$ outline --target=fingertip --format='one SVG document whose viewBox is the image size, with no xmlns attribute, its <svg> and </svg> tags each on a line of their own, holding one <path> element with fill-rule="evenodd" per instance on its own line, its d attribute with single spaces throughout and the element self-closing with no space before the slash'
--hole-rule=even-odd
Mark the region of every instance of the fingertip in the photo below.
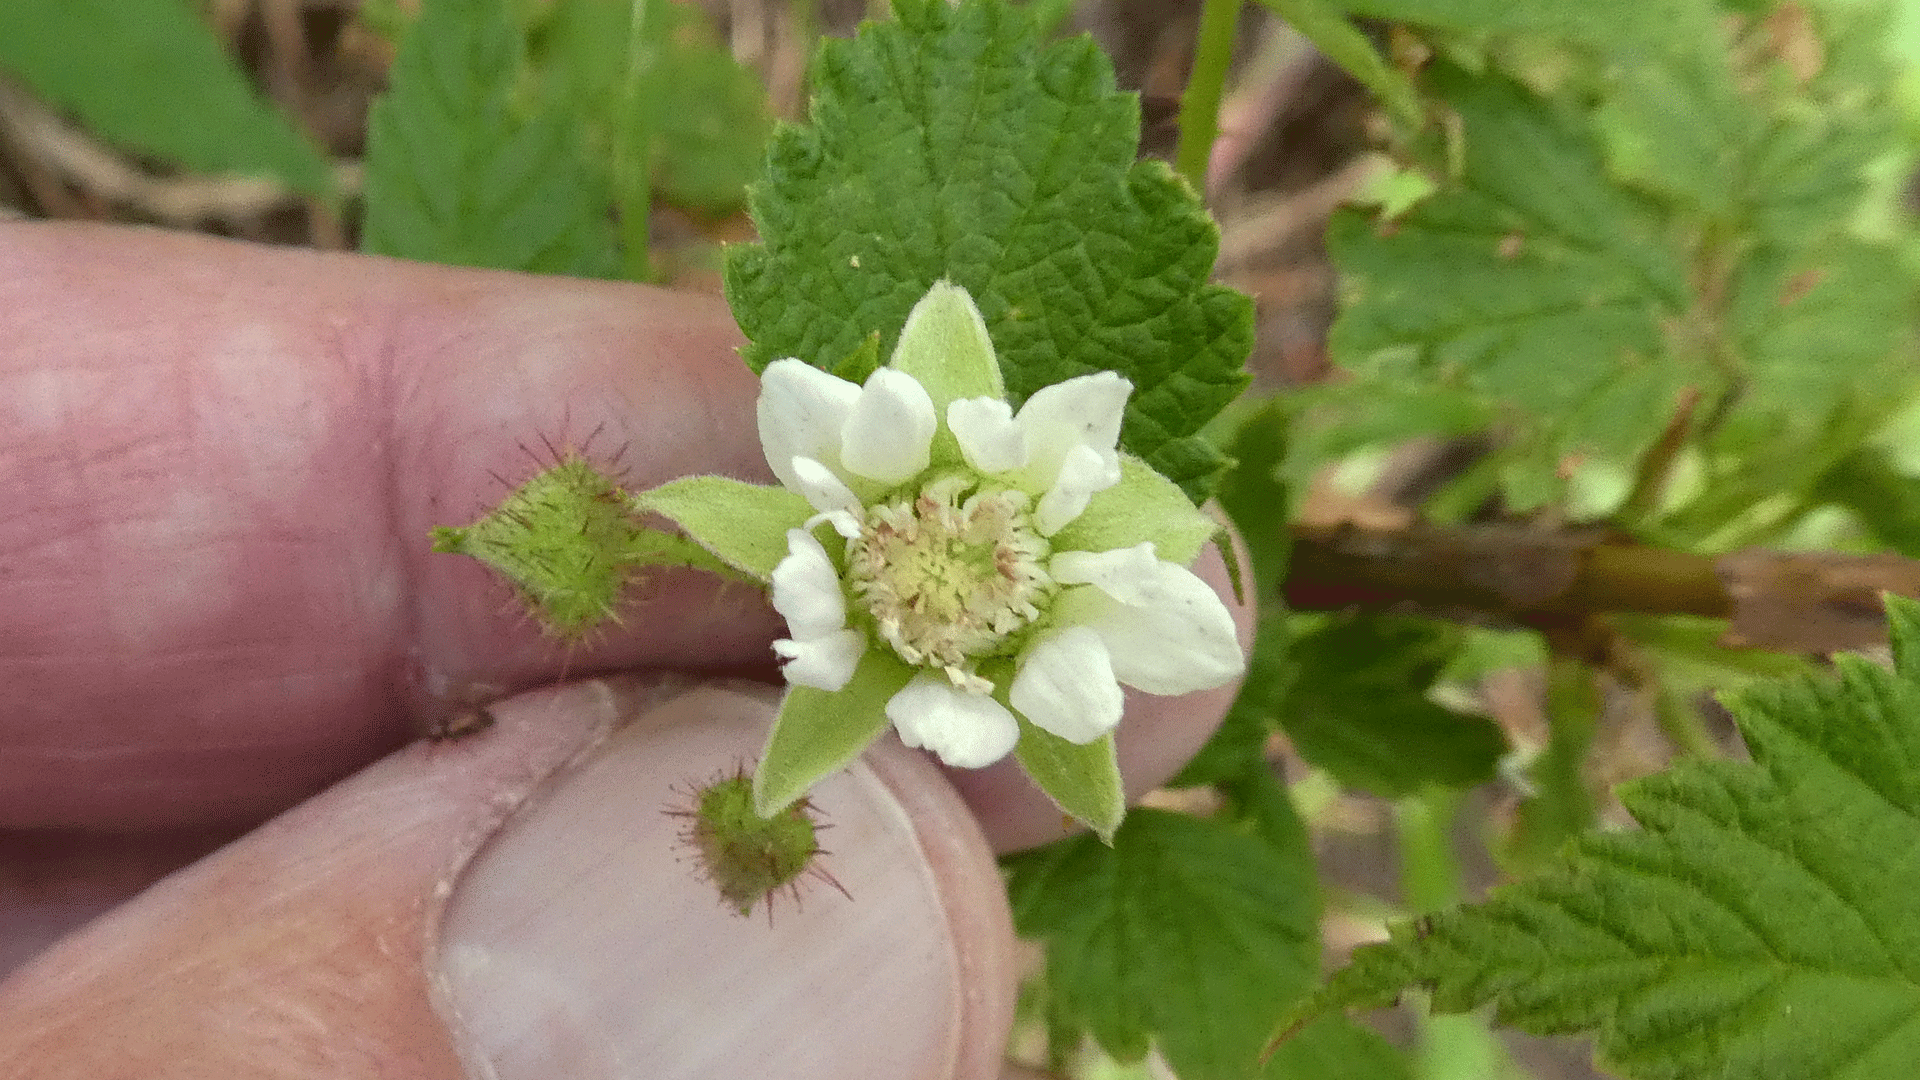
<svg viewBox="0 0 1920 1080">
<path fill-rule="evenodd" d="M 561 1059 L 578 1080 L 624 1075 L 616 1064 L 642 1062 L 650 1078 L 754 1075 L 776 1059 L 783 1077 L 893 1076 L 988 1077 L 996 1075 L 1013 1009 L 1012 927 L 996 866 L 967 811 L 928 762 L 896 746 L 883 746 L 819 785 L 809 797 L 824 825 L 817 868 L 834 881 L 799 879 L 797 897 L 777 894 L 743 920 L 700 875 L 702 855 L 683 837 L 688 818 L 661 811 L 690 805 L 697 787 L 739 768 L 760 750 L 775 702 L 766 689 L 705 686 L 664 704 L 614 737 L 600 753 L 542 795 L 490 842 L 462 879 L 449 906 L 439 960 L 452 1013 L 478 1070 L 508 1080 L 534 1080 Z"/>
</svg>

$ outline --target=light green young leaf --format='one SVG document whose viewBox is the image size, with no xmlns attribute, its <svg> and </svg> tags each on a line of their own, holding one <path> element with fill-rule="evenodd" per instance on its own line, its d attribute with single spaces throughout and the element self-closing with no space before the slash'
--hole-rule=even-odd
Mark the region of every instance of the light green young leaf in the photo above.
<svg viewBox="0 0 1920 1080">
<path fill-rule="evenodd" d="M 208 27 L 183 0 L 8 0 L 0 33 L 0 74 L 11 75 L 53 106 L 70 111 L 105 139 L 196 171 L 271 174 L 302 193 L 326 197 L 335 193 L 327 162 L 284 115 L 259 98 Z"/>
<path fill-rule="evenodd" d="M 425 0 L 420 16 L 407 30 L 390 74 L 390 88 L 370 113 L 363 250 L 439 263 L 601 277 L 617 266 L 607 215 L 608 196 L 603 184 L 584 168 L 577 133 L 557 115 L 519 116 L 512 107 L 514 83 L 521 62 L 521 43 L 501 0 Z"/>
<path fill-rule="evenodd" d="M 1293 675 L 1279 707 L 1281 725 L 1304 759 L 1331 772 L 1343 784 L 1385 797 L 1404 797 L 1429 784 L 1464 787 L 1490 780 L 1507 743 L 1499 728 L 1486 718 L 1458 715 L 1428 700 L 1427 691 L 1459 646 L 1458 636 L 1438 624 L 1399 616 L 1364 615 L 1338 618 L 1294 640 L 1288 656 Z"/>
<path fill-rule="evenodd" d="M 1358 953 L 1302 1015 L 1333 1007 L 1383 1004 L 1408 987 L 1425 987 L 1437 1009 L 1452 1012 L 1492 1003 L 1500 1021 L 1540 1033 L 1595 1032 L 1602 1060 L 1640 1080 L 1906 1080 L 1920 1056 L 1920 846 L 1920 603 L 1889 597 L 1895 671 L 1856 657 L 1839 657 L 1839 679 L 1799 679 L 1743 692 L 1730 702 L 1753 762 L 1687 763 L 1623 788 L 1622 801 L 1642 826 L 1637 832 L 1587 833 L 1552 870 L 1496 892 L 1488 902 L 1447 912 Z"/>
<path fill-rule="evenodd" d="M 769 581 L 772 570 L 788 553 L 784 529 L 797 527 L 811 515 L 811 508 L 803 497 L 781 487 L 751 484 L 723 477 L 685 477 L 632 497 L 632 506 L 639 512 L 658 513 L 674 522 L 699 544 L 731 566 L 751 574 L 763 582 Z"/>
<path fill-rule="evenodd" d="M 898 23 L 865 25 L 855 41 L 827 41 L 815 62 L 811 126 L 783 128 L 769 150 L 767 179 L 754 187 L 750 203 L 764 243 L 728 249 L 726 295 L 750 342 L 743 353 L 753 368 L 791 355 L 828 368 L 877 330 L 887 355 L 907 313 L 934 282 L 945 277 L 970 290 L 986 320 L 1015 406 L 1044 385 L 1098 370 L 1116 370 L 1134 382 L 1121 442 L 1197 499 L 1207 491 L 1222 458 L 1195 433 L 1246 385 L 1242 365 L 1252 343 L 1251 306 L 1238 292 L 1207 284 L 1219 236 L 1191 190 L 1158 161 L 1136 162 L 1138 102 L 1115 90 L 1110 63 L 1087 38 L 1040 47 L 1026 12 L 998 0 L 898 0 Z"/>
<path fill-rule="evenodd" d="M 1183 1080 L 1241 1080 L 1256 1073 L 1260 1043 L 1274 1014 L 1313 984 L 1317 962 L 1318 902 L 1305 835 L 1296 827 L 1289 842 L 1271 830 L 1250 834 L 1223 823 L 1135 808 L 1106 848 L 1090 836 L 1066 840 L 1006 859 L 1016 927 L 1023 936 L 1044 938 L 1048 946 L 1048 981 L 1063 1021 L 1091 1030 L 1108 1052 L 1122 1059 L 1138 1058 L 1153 1043 Z"/>
<path fill-rule="evenodd" d="M 888 654 L 871 649 L 862 656 L 850 682 L 840 691 L 831 692 L 795 685 L 787 690 L 754 776 L 754 809 L 763 817 L 771 817 L 807 793 L 822 778 L 850 764 L 887 728 L 886 702 L 908 682 L 914 671 Z"/>
</svg>

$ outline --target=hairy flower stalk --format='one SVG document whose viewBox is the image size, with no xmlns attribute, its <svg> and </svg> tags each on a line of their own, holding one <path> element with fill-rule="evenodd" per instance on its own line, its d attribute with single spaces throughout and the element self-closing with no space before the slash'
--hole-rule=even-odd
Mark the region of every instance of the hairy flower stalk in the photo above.
<svg viewBox="0 0 1920 1080">
<path fill-rule="evenodd" d="M 1123 714 L 1123 685 L 1158 694 L 1180 694 L 1224 684 L 1244 666 L 1230 614 L 1213 590 L 1186 568 L 1216 529 L 1169 481 L 1116 448 L 1130 383 L 1110 371 L 1079 376 L 1042 389 L 1013 411 L 982 319 L 965 290 L 941 282 L 913 309 L 889 364 L 857 386 L 795 359 L 776 360 L 763 371 L 758 427 L 779 490 L 710 477 L 675 481 L 636 498 L 636 506 L 670 516 L 715 555 L 766 580 L 789 634 L 774 645 L 790 690 L 756 779 L 761 811 L 777 809 L 856 754 L 889 722 L 908 745 L 930 749 L 949 765 L 979 768 L 1015 751 L 1055 801 L 1107 833 L 1121 813 L 1109 735 Z"/>
</svg>

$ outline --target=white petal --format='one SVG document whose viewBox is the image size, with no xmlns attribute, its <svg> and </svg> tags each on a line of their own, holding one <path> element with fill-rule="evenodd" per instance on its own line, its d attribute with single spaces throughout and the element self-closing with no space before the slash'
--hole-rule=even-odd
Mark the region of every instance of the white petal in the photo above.
<svg viewBox="0 0 1920 1080">
<path fill-rule="evenodd" d="M 1129 381 L 1113 372 L 1103 372 L 1077 377 L 1040 389 L 1027 400 L 1016 417 L 1024 432 L 1031 456 L 1028 468 L 1038 489 L 1051 489 L 1070 450 L 1079 445 L 1110 454 L 1116 449 L 1126 401 L 1133 387 Z"/>
<path fill-rule="evenodd" d="M 1117 453 L 1110 449 L 1101 450 L 1088 445 L 1079 445 L 1070 449 L 1058 469 L 1057 478 L 1035 508 L 1034 523 L 1041 535 L 1049 537 L 1084 512 L 1094 495 L 1115 485 L 1122 477 Z"/>
<path fill-rule="evenodd" d="M 918 675 L 890 699 L 884 710 L 906 745 L 933 750 L 946 765 L 975 769 L 995 762 L 1011 751 L 1018 739 L 1018 725 L 1014 715 L 989 696 L 956 689 L 944 675 L 929 672 Z"/>
<path fill-rule="evenodd" d="M 986 397 L 955 400 L 948 407 L 946 418 L 948 427 L 958 442 L 967 463 L 976 470 L 989 475 L 1002 473 L 1023 467 L 1029 461 L 1024 432 L 1015 420 L 1011 408 L 1004 400 Z"/>
<path fill-rule="evenodd" d="M 850 514 L 856 519 L 861 516 L 862 508 L 858 498 L 842 479 L 824 464 L 812 458 L 794 457 L 789 464 L 795 479 L 790 488 L 804 496 L 813 507 L 831 520 L 834 514 Z M 847 534 L 836 525 L 836 531 Z"/>
<path fill-rule="evenodd" d="M 1041 641 L 1027 651 L 1009 689 L 1010 702 L 1019 713 L 1038 726 L 1075 744 L 1086 744 L 1114 729 L 1123 712 L 1123 695 L 1111 666 L 1108 650 L 1097 632 L 1085 626 L 1072 626 Z"/>
<path fill-rule="evenodd" d="M 786 621 L 793 639 L 804 641 L 836 632 L 846 627 L 845 597 L 836 571 L 822 544 L 808 532 L 800 529 L 790 529 L 787 533 L 789 552 L 771 571 L 771 601 L 776 610 Z"/>
<path fill-rule="evenodd" d="M 1069 585 L 1092 584 L 1123 603 L 1141 603 L 1146 595 L 1132 588 L 1133 584 L 1151 573 L 1160 561 L 1151 542 L 1143 542 L 1130 547 L 1098 552 L 1068 550 L 1055 553 L 1049 564 L 1049 573 L 1057 582 Z"/>
<path fill-rule="evenodd" d="M 1056 602 L 1055 611 L 1069 621 L 1097 630 L 1111 656 L 1114 673 L 1121 683 L 1155 694 L 1174 695 L 1221 685 L 1243 673 L 1244 661 L 1231 615 L 1213 588 L 1183 567 L 1153 558 L 1151 543 L 1102 553 L 1061 552 L 1048 564 L 1051 575 L 1062 584 L 1088 584 L 1093 590 L 1074 590 Z"/>
<path fill-rule="evenodd" d="M 861 515 L 850 510 L 835 510 L 813 514 L 803 524 L 803 528 L 810 531 L 823 521 L 831 524 L 836 533 L 847 539 L 859 538 L 861 525 Z"/>
<path fill-rule="evenodd" d="M 844 629 L 819 637 L 803 640 L 781 639 L 772 643 L 775 653 L 787 661 L 781 668 L 788 683 L 835 692 L 842 690 L 849 681 L 866 647 L 864 636 L 856 630 Z"/>
<path fill-rule="evenodd" d="M 846 419 L 841 446 L 841 462 L 850 472 L 886 483 L 899 483 L 923 472 L 930 462 L 930 449 L 938 420 L 932 400 L 920 383 L 906 373 L 884 367 L 872 372 Z"/>
<path fill-rule="evenodd" d="M 791 462 L 798 456 L 834 466 L 839 463 L 842 433 L 847 417 L 860 393 L 860 387 L 793 358 L 775 360 L 763 370 L 757 409 L 758 431 L 768 464 L 782 484 L 792 490 L 800 491 Z"/>
</svg>

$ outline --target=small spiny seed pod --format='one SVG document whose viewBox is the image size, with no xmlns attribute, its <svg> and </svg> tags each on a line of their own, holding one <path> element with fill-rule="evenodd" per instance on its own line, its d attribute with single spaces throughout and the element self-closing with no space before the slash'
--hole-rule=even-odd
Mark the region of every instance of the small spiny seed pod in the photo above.
<svg viewBox="0 0 1920 1080">
<path fill-rule="evenodd" d="M 772 895 L 783 889 L 798 902 L 798 880 L 803 874 L 823 880 L 845 896 L 847 891 L 815 861 L 825 853 L 817 843 L 817 831 L 826 826 L 816 821 L 817 813 L 805 798 L 767 819 L 754 811 L 751 772 L 743 766 L 702 786 L 691 785 L 680 793 L 689 800 L 687 806 L 668 809 L 666 813 L 687 821 L 679 839 L 697 858 L 696 872 L 716 888 L 723 904 L 745 917 L 765 899 L 770 922 Z"/>
<path fill-rule="evenodd" d="M 607 621 L 617 621 L 617 604 L 635 569 L 625 557 L 637 532 L 617 483 L 573 451 L 558 455 L 558 460 L 512 492 L 494 511 L 465 528 L 442 527 L 434 530 L 434 551 L 465 554 L 488 565 L 507 579 L 545 631 L 565 641 L 578 642 Z"/>
</svg>

